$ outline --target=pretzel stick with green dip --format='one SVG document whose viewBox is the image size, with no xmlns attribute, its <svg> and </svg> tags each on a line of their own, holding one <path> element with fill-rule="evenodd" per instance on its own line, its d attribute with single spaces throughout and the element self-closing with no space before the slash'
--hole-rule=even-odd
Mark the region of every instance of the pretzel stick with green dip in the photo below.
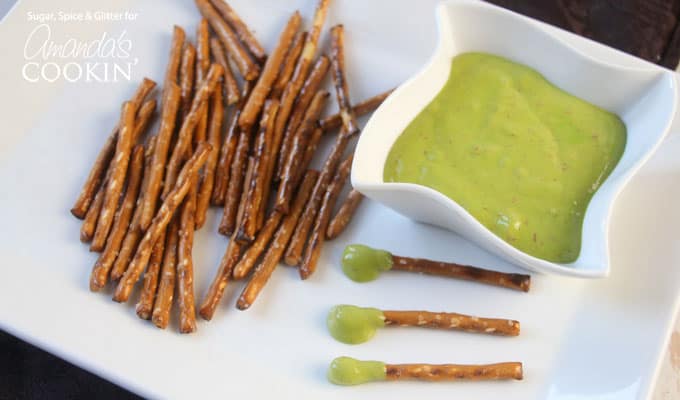
<svg viewBox="0 0 680 400">
<path fill-rule="evenodd" d="M 327 317 L 327 326 L 330 333 L 336 340 L 348 344 L 357 344 L 366 342 L 374 336 L 376 329 L 388 326 L 413 327 L 422 327 L 506 336 L 517 336 L 520 332 L 520 322 L 513 320 L 490 318 L 484 318 L 448 312 L 410 311 L 385 311 L 374 308 L 367 308 L 350 305 L 338 305 L 331 308 Z"/>
<path fill-rule="evenodd" d="M 531 280 L 529 275 L 513 273 L 506 273 L 453 263 L 441 262 L 423 259 L 396 256 L 384 250 L 374 249 L 364 245 L 354 244 L 347 246 L 343 252 L 341 264 L 343 272 L 351 279 L 357 282 L 367 282 L 377 279 L 381 272 L 389 270 L 399 270 L 447 277 L 465 280 L 527 292 L 529 291 Z"/>
<path fill-rule="evenodd" d="M 332 383 L 345 386 L 361 384 L 376 381 L 418 380 L 434 382 L 467 380 L 474 381 L 497 380 L 523 380 L 522 362 L 507 362 L 483 365 L 433 364 L 388 364 L 378 361 L 362 361 L 347 357 L 338 357 L 331 362 L 327 375 L 328 380 Z"/>
</svg>

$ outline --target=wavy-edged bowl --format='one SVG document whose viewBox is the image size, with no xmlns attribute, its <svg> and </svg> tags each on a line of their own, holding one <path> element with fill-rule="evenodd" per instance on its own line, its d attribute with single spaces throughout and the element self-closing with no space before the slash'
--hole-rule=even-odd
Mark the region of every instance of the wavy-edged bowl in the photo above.
<svg viewBox="0 0 680 400">
<path fill-rule="evenodd" d="M 352 184 L 360 192 L 412 219 L 452 230 L 482 247 L 518 265 L 534 271 L 588 278 L 606 277 L 609 273 L 608 232 L 609 219 L 615 199 L 626 183 L 659 146 L 670 127 L 676 108 L 676 84 L 672 72 L 651 64 L 642 69 L 624 67 L 596 57 L 597 51 L 585 53 L 572 47 L 550 33 L 542 23 L 506 10 L 474 0 L 448 0 L 439 5 L 436 13 L 439 37 L 435 52 L 425 67 L 396 90 L 373 115 L 365 127 L 357 145 L 352 170 Z M 434 189 L 412 183 L 387 183 L 383 181 L 383 171 L 386 159 L 393 144 L 406 127 L 427 104 L 436 96 L 447 80 L 452 58 L 459 54 L 472 51 L 492 53 L 526 65 L 539 71 L 553 84 L 574 95 L 619 115 L 627 126 L 627 142 L 621 160 L 594 195 L 587 208 L 582 230 L 582 244 L 579 256 L 572 264 L 553 263 L 527 254 L 510 245 L 487 229 L 457 203 Z"/>
</svg>

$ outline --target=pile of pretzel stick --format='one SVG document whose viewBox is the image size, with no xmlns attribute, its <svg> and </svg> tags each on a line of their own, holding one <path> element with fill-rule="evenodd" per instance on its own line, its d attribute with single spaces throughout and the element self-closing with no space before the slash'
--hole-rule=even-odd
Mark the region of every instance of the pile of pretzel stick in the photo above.
<svg viewBox="0 0 680 400">
<path fill-rule="evenodd" d="M 373 111 L 391 92 L 383 93 L 352 106 L 345 71 L 343 25 L 331 27 L 329 57 L 320 51 L 319 42 L 330 0 L 319 0 L 309 32 L 302 30 L 302 16 L 296 11 L 291 15 L 269 55 L 235 11 L 224 0 L 194 0 L 202 17 L 192 44 L 181 27 L 174 27 L 166 72 L 159 95 L 154 94 L 156 83 L 146 77 L 131 98 L 122 105 L 119 121 L 106 140 L 71 211 L 82 222 L 80 241 L 90 244 L 90 250 L 100 253 L 90 275 L 90 290 L 99 292 L 110 283 L 115 284 L 114 301 L 128 302 L 138 282 L 141 287 L 136 309 L 138 317 L 150 320 L 160 329 L 168 326 L 173 305 L 178 308 L 180 333 L 196 331 L 196 313 L 208 321 L 212 318 L 230 280 L 249 279 L 236 304 L 240 310 L 249 308 L 280 261 L 299 268 L 301 279 L 307 279 L 316 269 L 323 243 L 342 234 L 363 198 L 353 189 L 341 200 L 352 164 L 353 140 L 359 133 L 357 117 Z M 204 225 L 210 205 L 223 208 L 218 231 L 230 239 L 208 290 L 198 303 L 194 290 L 192 253 L 195 231 Z M 319 171 L 310 168 L 325 133 L 335 134 L 334 145 Z M 330 71 L 339 113 L 322 117 L 332 95 L 322 87 Z M 159 96 L 160 121 L 156 133 L 149 132 Z"/>
</svg>

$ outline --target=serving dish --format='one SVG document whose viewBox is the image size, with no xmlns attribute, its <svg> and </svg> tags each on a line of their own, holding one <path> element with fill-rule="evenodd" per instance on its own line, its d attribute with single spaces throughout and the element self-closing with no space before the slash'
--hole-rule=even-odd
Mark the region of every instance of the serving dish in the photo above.
<svg viewBox="0 0 680 400">
<path fill-rule="evenodd" d="M 480 399 L 541 399 L 558 400 L 647 400 L 653 391 L 658 365 L 668 340 L 680 293 L 680 255 L 677 251 L 680 190 L 680 137 L 674 131 L 625 189 L 614 207 L 610 237 L 612 272 L 608 280 L 563 279 L 545 274 L 532 276 L 532 290 L 528 294 L 431 277 L 394 273 L 362 286 L 345 278 L 338 259 L 347 243 L 363 243 L 408 255 L 477 265 L 508 272 L 525 272 L 452 233 L 429 225 L 418 224 L 373 201 L 363 203 L 346 233 L 325 247 L 317 273 L 303 283 L 295 270 L 278 267 L 267 290 L 247 313 L 232 307 L 241 285 L 230 286 L 215 318 L 209 323 L 200 322 L 195 335 L 178 335 L 176 325 L 163 332 L 136 317 L 133 305 L 113 304 L 109 293 L 93 296 L 86 283 L 96 256 L 87 252 L 77 240 L 80 224 L 67 212 L 102 141 L 119 114 L 111 107 L 130 94 L 143 76 L 162 78 L 173 22 L 193 32 L 198 15 L 192 1 L 122 0 L 109 7 L 139 13 L 136 23 L 54 24 L 54 37 L 97 38 L 103 31 L 115 36 L 125 30 L 134 44 L 133 56 L 139 58 L 132 82 L 31 84 L 20 78 L 22 42 L 35 25 L 26 22 L 27 11 L 89 10 L 95 7 L 87 0 L 21 0 L 0 26 L 0 45 L 13 55 L 0 63 L 1 75 L 9 77 L 0 96 L 5 128 L 0 136 L 0 185 L 9 195 L 0 197 L 0 250 L 4 280 L 0 280 L 0 328 L 147 398 L 194 398 L 231 397 L 293 399 L 459 398 Z M 396 86 L 415 73 L 432 52 L 436 34 L 432 19 L 437 1 L 381 0 L 366 2 L 334 1 L 327 25 L 343 22 L 347 31 L 347 64 L 353 102 Z M 336 342 L 326 331 L 325 318 L 330 306 L 345 303 L 388 309 L 427 309 L 512 318 L 522 322 L 522 336 L 504 339 L 459 333 L 404 329 L 380 332 L 380 339 L 355 347 Z M 526 376 L 522 382 L 456 384 L 380 383 L 350 388 L 332 386 L 324 377 L 329 361 L 340 355 L 393 362 L 480 363 L 513 360 L 524 361 Z M 231 4 L 252 27 L 269 51 L 290 11 L 298 7 L 306 18 L 312 13 L 316 1 L 232 0 Z M 195 239 L 196 293 L 204 293 L 227 244 L 215 231 L 219 217 L 214 211 Z M 583 51 L 618 64 L 646 69 L 645 62 L 541 24 L 537 25 Z"/>
<path fill-rule="evenodd" d="M 541 28 L 540 24 L 526 17 L 475 0 L 450 0 L 441 3 L 437 8 L 438 43 L 434 54 L 423 69 L 397 89 L 372 116 L 361 135 L 353 164 L 352 183 L 362 193 L 413 219 L 450 229 L 484 248 L 521 266 L 535 271 L 587 278 L 600 278 L 609 275 L 608 225 L 612 207 L 619 192 L 639 168 L 651 155 L 668 132 L 676 109 L 676 87 L 673 73 L 660 67 L 633 68 L 619 65 L 581 51 L 568 42 Z M 383 181 L 383 167 L 392 145 L 410 122 L 438 93 L 448 78 L 452 58 L 459 54 L 473 51 L 495 54 L 528 66 L 540 72 L 551 82 L 563 90 L 620 116 L 627 126 L 627 143 L 621 160 L 593 197 L 586 211 L 582 229 L 581 250 L 577 260 L 568 264 L 561 264 L 540 259 L 519 250 L 492 233 L 452 199 L 433 189 L 413 183 L 387 183 Z"/>
</svg>

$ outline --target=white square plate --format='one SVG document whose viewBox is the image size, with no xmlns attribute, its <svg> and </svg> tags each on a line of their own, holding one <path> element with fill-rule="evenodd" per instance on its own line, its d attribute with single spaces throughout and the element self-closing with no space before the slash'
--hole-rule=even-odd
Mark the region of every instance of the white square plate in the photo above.
<svg viewBox="0 0 680 400">
<path fill-rule="evenodd" d="M 193 33 L 199 17 L 191 1 L 118 1 L 106 6 L 83 0 L 52 1 L 23 0 L 0 25 L 0 47 L 6 51 L 0 69 L 4 87 L 0 94 L 3 128 L 0 138 L 0 252 L 2 256 L 0 288 L 0 327 L 144 396 L 175 398 L 232 397 L 259 398 L 462 399 L 644 399 L 649 396 L 677 307 L 680 284 L 679 226 L 680 222 L 680 137 L 672 134 L 616 201 L 611 228 L 611 277 L 595 282 L 535 274 L 532 291 L 528 294 L 437 278 L 394 273 L 368 284 L 355 284 L 343 276 L 337 263 L 344 244 L 359 242 L 392 250 L 399 254 L 455 261 L 507 271 L 519 270 L 449 232 L 412 222 L 370 201 L 363 204 L 348 231 L 325 247 L 317 274 L 303 283 L 292 269 L 281 267 L 250 311 L 238 312 L 232 305 L 242 285 L 230 284 L 221 308 L 211 323 L 199 323 L 197 334 L 181 336 L 174 325 L 164 332 L 137 318 L 132 305 L 122 306 L 111 301 L 109 295 L 89 293 L 88 276 L 96 257 L 78 242 L 79 223 L 67 212 L 99 148 L 118 115 L 118 107 L 144 75 L 160 81 L 163 74 L 173 22 Z M 436 42 L 434 15 L 436 1 L 376 0 L 370 2 L 337 0 L 332 5 L 326 27 L 341 21 L 346 26 L 348 73 L 354 102 L 399 84 L 426 62 Z M 83 40 L 97 38 L 103 31 L 115 36 L 126 28 L 137 61 L 132 82 L 30 84 L 21 78 L 23 43 L 37 23 L 27 21 L 27 11 L 93 11 L 97 9 L 139 12 L 138 21 L 125 23 L 51 23 L 55 38 L 71 35 Z M 519 319 L 523 335 L 513 339 L 417 329 L 384 329 L 369 343 L 351 347 L 334 341 L 324 329 L 327 308 L 340 302 L 384 308 L 441 310 Z M 324 379 L 329 360 L 340 355 L 393 362 L 476 363 L 517 360 L 525 363 L 524 382 L 467 383 L 379 383 L 349 388 L 333 386 Z M 232 0 L 233 5 L 270 50 L 289 13 L 298 7 L 309 21 L 316 0 Z M 203 296 L 227 241 L 216 233 L 217 211 L 196 238 L 195 260 L 197 297 Z M 557 32 L 578 47 L 614 62 L 644 67 L 648 64 L 565 33 Z"/>
</svg>

